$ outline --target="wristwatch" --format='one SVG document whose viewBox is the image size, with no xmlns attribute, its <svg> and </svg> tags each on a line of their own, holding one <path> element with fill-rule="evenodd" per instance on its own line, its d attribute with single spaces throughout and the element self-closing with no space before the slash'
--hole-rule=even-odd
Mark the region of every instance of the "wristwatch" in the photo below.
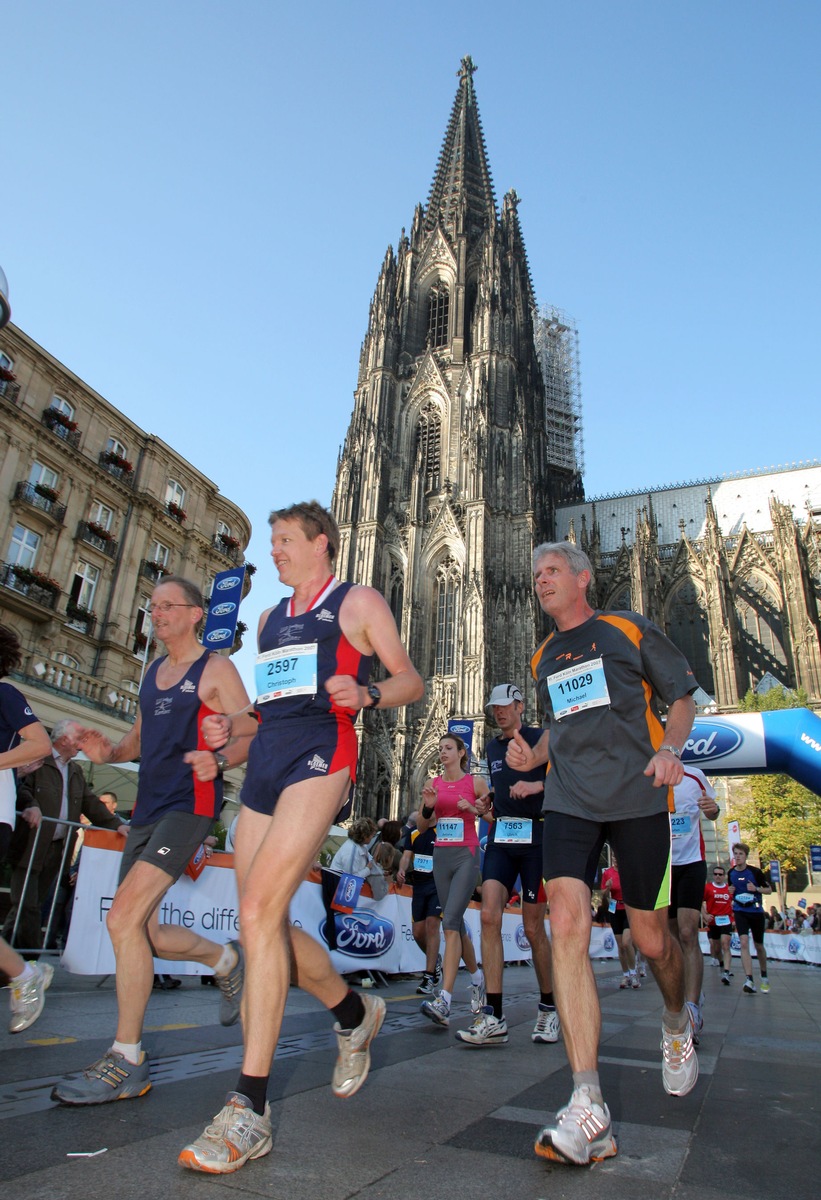
<svg viewBox="0 0 821 1200">
<path fill-rule="evenodd" d="M 381 691 L 376 685 L 370 684 L 367 688 L 367 692 L 371 702 L 365 707 L 370 708 L 376 708 L 381 698 Z"/>
<path fill-rule="evenodd" d="M 225 755 L 219 752 L 213 752 L 218 770 L 218 776 L 222 776 L 226 770 L 230 768 L 230 763 Z"/>
<path fill-rule="evenodd" d="M 676 758 L 681 759 L 682 748 L 669 744 L 665 744 L 660 747 L 659 752 L 664 751 L 672 753 Z"/>
</svg>

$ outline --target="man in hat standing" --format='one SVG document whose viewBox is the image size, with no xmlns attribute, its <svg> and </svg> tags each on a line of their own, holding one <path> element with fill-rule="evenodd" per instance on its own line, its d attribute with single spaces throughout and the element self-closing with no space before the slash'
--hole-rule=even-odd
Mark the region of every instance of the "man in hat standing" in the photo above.
<svg viewBox="0 0 821 1200">
<path fill-rule="evenodd" d="M 504 958 L 502 932 L 503 911 L 520 878 L 523 928 L 531 948 L 540 994 L 536 1023 L 531 1036 L 534 1043 L 555 1043 L 559 1036 L 559 1020 L 553 999 L 551 950 L 545 927 L 546 898 L 542 882 L 542 843 L 545 764 L 524 772 L 515 771 L 506 761 L 507 750 L 516 732 L 533 748 L 539 742 L 543 730 L 523 724 L 524 703 L 521 691 L 514 683 L 502 683 L 494 688 L 485 707 L 501 731 L 485 748 L 491 789 L 488 796 L 477 801 L 477 810 L 491 825 L 486 846 L 482 878 L 481 947 L 487 1000 L 469 1029 L 458 1031 L 456 1036 L 464 1043 L 479 1047 L 504 1044 L 509 1038 L 502 1005 Z"/>
</svg>

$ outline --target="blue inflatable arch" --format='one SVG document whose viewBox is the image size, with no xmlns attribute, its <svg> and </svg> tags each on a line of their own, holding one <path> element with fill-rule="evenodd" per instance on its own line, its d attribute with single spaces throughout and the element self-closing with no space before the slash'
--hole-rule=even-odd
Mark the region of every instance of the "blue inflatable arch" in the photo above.
<svg viewBox="0 0 821 1200">
<path fill-rule="evenodd" d="M 807 708 L 728 716 L 700 716 L 696 718 L 692 732 L 683 750 L 682 761 L 696 765 L 708 774 L 744 775 L 762 773 L 786 774 L 817 795 L 821 795 L 821 718 Z"/>
</svg>

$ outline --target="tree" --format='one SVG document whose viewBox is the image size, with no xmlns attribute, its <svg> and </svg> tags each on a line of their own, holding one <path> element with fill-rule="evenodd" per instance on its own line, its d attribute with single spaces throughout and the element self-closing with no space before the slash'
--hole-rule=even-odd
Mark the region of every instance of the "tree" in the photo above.
<svg viewBox="0 0 821 1200">
<path fill-rule="evenodd" d="M 749 777 L 749 797 L 738 798 L 734 804 L 734 816 L 749 834 L 763 862 L 776 858 L 788 872 L 804 869 L 810 844 L 821 844 L 821 798 L 786 775 L 765 774 Z M 808 695 L 800 689 L 794 692 L 783 688 L 773 688 L 762 695 L 749 691 L 740 704 L 741 712 L 771 711 L 808 706 Z"/>
</svg>

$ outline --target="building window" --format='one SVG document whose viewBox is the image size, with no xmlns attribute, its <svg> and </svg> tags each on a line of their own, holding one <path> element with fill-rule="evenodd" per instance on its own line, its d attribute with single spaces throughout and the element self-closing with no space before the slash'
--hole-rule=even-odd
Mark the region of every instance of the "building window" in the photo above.
<svg viewBox="0 0 821 1200">
<path fill-rule="evenodd" d="M 715 693 L 714 676 L 710 652 L 709 626 L 704 598 L 692 580 L 687 580 L 677 590 L 672 598 L 669 609 L 668 632 L 670 639 L 686 657 L 698 684 L 712 697 Z"/>
<path fill-rule="evenodd" d="M 446 285 L 438 282 L 431 290 L 428 301 L 428 345 L 432 348 L 438 348 L 446 346 L 448 342 L 449 295 Z"/>
<path fill-rule="evenodd" d="M 438 675 L 455 675 L 456 653 L 456 640 L 459 617 L 460 585 L 461 581 L 457 565 L 452 559 L 446 559 L 438 568 L 436 578 L 435 610 L 436 614 L 435 666 L 434 673 Z"/>
<path fill-rule="evenodd" d="M 217 521 L 216 531 L 218 537 L 231 537 L 231 528 L 228 524 L 221 520 Z"/>
<path fill-rule="evenodd" d="M 401 629 L 403 607 L 404 601 L 404 579 L 402 569 L 398 566 L 392 564 L 389 588 L 389 605 L 393 616 L 398 628 Z"/>
<path fill-rule="evenodd" d="M 77 670 L 81 667 L 79 661 L 71 655 L 61 651 L 54 654 L 53 657 L 54 661 L 73 670 Z"/>
<path fill-rule="evenodd" d="M 170 551 L 168 547 L 158 541 L 153 541 L 149 554 L 149 562 L 167 569 Z"/>
<path fill-rule="evenodd" d="M 169 478 L 166 487 L 166 504 L 175 506 L 179 509 L 184 509 L 186 495 L 185 490 L 180 483 L 173 479 Z"/>
<path fill-rule="evenodd" d="M 75 408 L 66 399 L 58 395 L 54 395 L 51 400 L 49 406 L 52 410 L 56 410 L 65 416 L 68 420 L 73 421 L 75 417 Z"/>
<path fill-rule="evenodd" d="M 421 412 L 417 429 L 417 461 L 419 469 L 424 476 L 426 492 L 437 491 L 440 485 L 441 455 L 441 420 L 438 412 L 433 405 L 427 405 Z"/>
<path fill-rule="evenodd" d="M 69 606 L 92 612 L 95 595 L 100 576 L 100 570 L 95 566 L 80 560 L 77 566 L 70 591 Z"/>
<path fill-rule="evenodd" d="M 752 575 L 738 583 L 736 597 L 736 610 L 739 617 L 741 646 L 752 681 L 756 682 L 768 672 L 785 685 L 790 686 L 789 672 L 783 642 L 783 629 L 780 606 L 763 577 Z"/>
<path fill-rule="evenodd" d="M 89 515 L 89 521 L 107 531 L 111 529 L 114 514 L 112 509 L 98 500 L 94 500 L 91 505 Z"/>
<path fill-rule="evenodd" d="M 36 460 L 32 465 L 29 475 L 29 483 L 35 487 L 39 486 L 50 489 L 56 490 L 59 478 L 58 473 L 51 468 Z"/>
<path fill-rule="evenodd" d="M 8 355 L 0 351 L 0 368 L 4 371 L 13 374 L 13 362 Z M 8 394 L 11 385 L 11 380 L 0 378 L 0 396 Z"/>
<path fill-rule="evenodd" d="M 31 569 L 34 564 L 41 540 L 38 534 L 21 525 L 15 525 L 12 531 L 9 551 L 6 560 L 11 564 Z"/>
<path fill-rule="evenodd" d="M 127 448 L 117 439 L 113 437 L 109 437 L 106 444 L 105 451 L 108 454 L 115 455 L 119 458 L 127 460 L 128 456 Z"/>
</svg>

